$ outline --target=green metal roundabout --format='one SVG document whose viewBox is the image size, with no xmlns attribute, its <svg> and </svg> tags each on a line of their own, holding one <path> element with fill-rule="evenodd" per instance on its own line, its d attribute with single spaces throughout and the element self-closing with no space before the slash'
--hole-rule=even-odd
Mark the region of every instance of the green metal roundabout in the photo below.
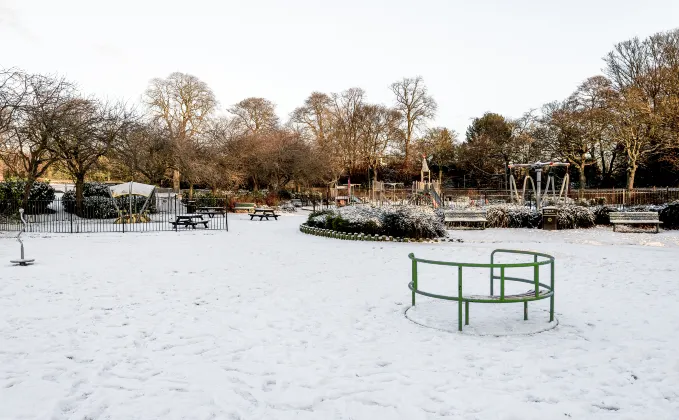
<svg viewBox="0 0 679 420">
<path fill-rule="evenodd" d="M 528 302 L 549 299 L 549 322 L 551 327 L 542 330 L 550 329 L 556 326 L 554 315 L 554 294 L 555 272 L 554 257 L 547 254 L 529 251 L 501 249 L 496 249 L 491 254 L 489 263 L 466 263 L 428 260 L 415 257 L 414 253 L 408 254 L 412 264 L 412 279 L 408 286 L 412 292 L 412 305 L 408 310 L 415 308 L 417 295 L 423 295 L 431 298 L 457 302 L 458 310 L 458 331 L 463 331 L 463 325 L 469 325 L 469 303 L 523 303 L 523 317 L 524 321 L 528 320 Z M 418 264 L 427 264 L 443 266 L 457 267 L 457 295 L 448 296 L 425 291 L 418 287 Z M 489 295 L 482 295 L 464 294 L 464 288 L 463 274 L 465 268 L 487 268 L 489 272 Z M 532 261 L 515 263 L 496 263 L 496 256 L 504 254 L 512 254 L 529 256 Z M 516 282 L 530 284 L 531 288 L 527 292 L 516 294 L 505 294 L 505 286 L 507 282 Z M 541 266 L 549 266 L 549 276 L 548 281 L 541 282 L 540 271 Z M 515 273 L 518 269 L 527 269 L 532 272 L 532 276 L 518 277 Z M 499 285 L 499 294 L 497 289 Z"/>
</svg>

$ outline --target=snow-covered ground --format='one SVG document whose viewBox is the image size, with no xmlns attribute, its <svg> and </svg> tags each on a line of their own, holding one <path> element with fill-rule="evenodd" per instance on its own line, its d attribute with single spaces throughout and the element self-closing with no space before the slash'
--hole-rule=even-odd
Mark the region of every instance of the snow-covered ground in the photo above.
<svg viewBox="0 0 679 420">
<path fill-rule="evenodd" d="M 301 216 L 286 216 L 272 222 L 251 222 L 241 215 L 230 218 L 230 231 L 199 231 L 140 233 L 25 235 L 26 256 L 38 260 L 33 267 L 11 267 L 8 260 L 19 255 L 18 243 L 6 235 L 0 240 L 0 363 L 0 419 L 518 419 L 679 419 L 679 231 L 656 234 L 614 233 L 607 229 L 551 232 L 522 230 L 451 231 L 464 243 L 419 244 L 342 241 L 300 234 Z M 557 257 L 556 310 L 559 326 L 541 334 L 497 337 L 442 331 L 417 325 L 403 315 L 410 302 L 408 252 L 430 259 L 487 262 L 491 250 L 501 247 L 538 250 Z M 431 287 L 453 290 L 454 272 L 422 270 L 421 283 L 431 280 Z M 471 320 L 491 317 L 497 305 L 471 304 Z M 547 319 L 545 301 L 529 305 L 530 319 Z M 487 273 L 478 273 L 479 288 L 487 289 Z M 505 305 L 521 313 L 521 305 Z"/>
</svg>

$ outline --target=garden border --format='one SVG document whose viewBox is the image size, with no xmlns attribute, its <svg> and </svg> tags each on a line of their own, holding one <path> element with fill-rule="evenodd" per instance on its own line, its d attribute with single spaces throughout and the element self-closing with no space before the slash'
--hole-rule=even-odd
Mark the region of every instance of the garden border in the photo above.
<svg viewBox="0 0 679 420">
<path fill-rule="evenodd" d="M 429 243 L 452 242 L 462 242 L 462 240 L 450 238 L 425 239 L 403 238 L 384 235 L 356 233 L 349 233 L 332 230 L 312 227 L 304 223 L 300 225 L 300 230 L 302 233 L 319 236 L 344 240 L 367 241 L 392 242 L 419 243 Z"/>
</svg>

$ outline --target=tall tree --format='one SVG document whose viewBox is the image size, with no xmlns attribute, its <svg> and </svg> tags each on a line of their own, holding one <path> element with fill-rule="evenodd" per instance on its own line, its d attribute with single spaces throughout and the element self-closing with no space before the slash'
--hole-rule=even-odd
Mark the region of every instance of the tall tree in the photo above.
<svg viewBox="0 0 679 420">
<path fill-rule="evenodd" d="M 392 83 L 391 89 L 395 97 L 395 108 L 401 112 L 403 119 L 402 136 L 402 144 L 404 156 L 404 166 L 408 168 L 410 161 L 410 149 L 418 130 L 429 120 L 435 117 L 437 105 L 433 97 L 428 94 L 428 91 L 421 76 L 413 78 L 403 78 L 402 80 Z"/>
<path fill-rule="evenodd" d="M 359 137 L 360 151 L 369 171 L 372 167 L 373 173 L 373 179 L 377 180 L 379 164 L 387 149 L 394 140 L 399 130 L 400 114 L 397 110 L 388 108 L 382 105 L 365 104 L 359 109 L 358 116 L 358 124 L 360 132 Z"/>
<path fill-rule="evenodd" d="M 252 97 L 243 100 L 232 106 L 228 111 L 235 116 L 236 121 L 241 128 L 242 134 L 258 134 L 276 129 L 279 125 L 279 120 L 275 110 L 275 105 L 270 101 L 263 98 Z"/>
<path fill-rule="evenodd" d="M 480 117 L 473 120 L 466 133 L 467 151 L 477 155 L 479 161 L 486 160 L 496 171 L 499 166 L 503 166 L 504 179 L 507 186 L 509 181 L 508 176 L 509 172 L 508 165 L 520 154 L 523 144 L 515 137 L 512 122 L 501 115 L 489 112 Z"/>
<path fill-rule="evenodd" d="M 63 117 L 65 121 L 62 128 L 54 134 L 53 153 L 58 156 L 60 163 L 73 178 L 76 188 L 76 207 L 78 216 L 82 214 L 83 189 L 86 176 L 95 168 L 101 158 L 109 153 L 129 128 L 133 120 L 131 115 L 123 104 L 116 104 L 104 103 L 95 99 L 75 98 L 65 104 Z"/>
<path fill-rule="evenodd" d="M 25 177 L 26 182 L 23 197 L 24 203 L 28 200 L 31 189 L 35 181 L 44 174 L 57 159 L 57 155 L 53 153 L 54 137 L 62 128 L 66 120 L 63 115 L 66 108 L 65 104 L 75 96 L 74 86 L 62 78 L 52 76 L 34 75 L 23 73 L 14 73 L 16 90 L 12 95 L 15 101 L 4 135 L 0 135 L 0 159 L 15 173 Z"/>
<path fill-rule="evenodd" d="M 145 98 L 152 120 L 157 123 L 161 124 L 172 142 L 173 148 L 172 160 L 173 174 L 173 186 L 175 191 L 179 192 L 181 172 L 188 175 L 191 171 L 191 165 L 193 161 L 189 158 L 198 138 L 206 127 L 209 119 L 218 104 L 213 92 L 206 83 L 195 76 L 183 73 L 176 72 L 163 79 L 158 78 L 152 79 L 145 93 Z"/>
</svg>

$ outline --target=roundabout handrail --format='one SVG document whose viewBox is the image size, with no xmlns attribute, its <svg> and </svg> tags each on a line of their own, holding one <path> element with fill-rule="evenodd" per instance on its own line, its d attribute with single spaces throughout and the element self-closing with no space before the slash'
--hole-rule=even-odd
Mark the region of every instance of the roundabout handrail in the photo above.
<svg viewBox="0 0 679 420">
<path fill-rule="evenodd" d="M 469 324 L 469 302 L 486 303 L 507 303 L 524 302 L 524 320 L 527 320 L 527 302 L 550 298 L 550 323 L 554 318 L 554 257 L 548 254 L 530 251 L 503 249 L 497 249 L 491 252 L 490 264 L 439 261 L 417 258 L 412 252 L 408 256 L 412 263 L 412 280 L 408 286 L 412 292 L 412 307 L 416 304 L 416 294 L 422 295 L 434 298 L 457 301 L 459 308 L 459 330 L 462 331 L 462 303 L 465 302 L 465 325 Z M 432 293 L 418 289 L 417 263 L 437 265 L 458 267 L 458 296 L 449 296 Z M 465 268 L 490 268 L 490 296 L 464 296 L 462 291 L 463 279 L 463 270 Z M 517 295 L 505 295 L 505 281 L 512 281 L 530 284 L 534 286 L 534 292 Z M 525 263 L 495 263 L 495 254 L 516 254 L 533 256 L 533 261 Z M 519 277 L 505 276 L 505 269 L 527 268 L 533 266 L 533 279 L 528 279 Z M 540 282 L 540 266 L 550 265 L 550 284 Z M 500 296 L 494 295 L 494 282 L 500 279 Z M 496 269 L 500 271 L 499 275 L 494 274 Z"/>
</svg>

